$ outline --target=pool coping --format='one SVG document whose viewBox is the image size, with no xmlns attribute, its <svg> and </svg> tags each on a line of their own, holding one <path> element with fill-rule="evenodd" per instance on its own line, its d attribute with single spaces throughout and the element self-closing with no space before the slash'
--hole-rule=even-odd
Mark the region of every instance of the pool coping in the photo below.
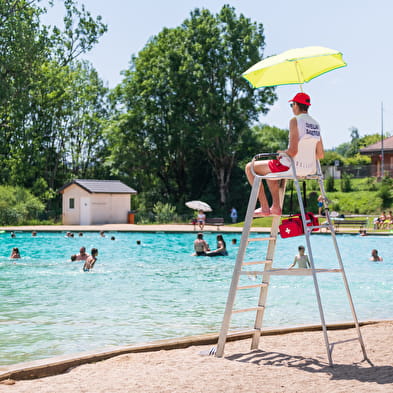
<svg viewBox="0 0 393 393">
<path fill-rule="evenodd" d="M 0 366 L 0 381 L 11 379 L 16 380 L 26 380 L 46 377 L 56 375 L 67 372 L 70 369 L 84 364 L 93 363 L 121 355 L 127 354 L 186 348 L 192 346 L 217 344 L 219 333 L 211 333 L 200 335 L 170 339 L 158 340 L 142 344 L 134 345 L 113 347 L 98 351 L 90 351 L 74 354 L 64 355 L 27 362 L 4 366 Z M 267 329 L 261 331 L 261 336 L 276 335 L 280 335 L 297 332 L 303 332 L 318 331 L 322 330 L 322 325 L 314 325 L 298 326 L 286 328 Z M 327 330 L 337 330 L 354 328 L 354 322 L 342 322 L 327 325 Z M 239 332 L 228 337 L 226 341 L 233 341 L 251 338 L 253 333 L 251 332 Z M 360 326 L 369 325 L 393 321 L 393 320 L 372 320 L 359 322 Z"/>
<path fill-rule="evenodd" d="M 149 225 L 135 224 L 104 224 L 102 225 L 39 225 L 17 226 L 0 226 L 0 231 L 11 232 L 29 232 L 33 231 L 42 232 L 97 232 L 101 231 L 108 232 L 146 232 L 157 233 L 161 232 L 166 233 L 196 233 L 200 232 L 207 233 L 211 232 L 216 233 L 242 233 L 244 227 L 235 227 L 227 225 L 223 225 L 219 227 L 207 224 L 202 232 L 198 228 L 194 229 L 192 224 L 153 224 Z M 341 229 L 335 234 L 359 234 L 359 228 L 348 228 Z M 254 233 L 270 233 L 271 227 L 251 227 L 250 231 Z M 380 236 L 393 235 L 393 233 L 388 231 L 380 232 L 375 232 L 372 230 L 368 230 L 367 235 Z M 313 232 L 313 235 L 329 235 L 330 231 L 324 231 Z"/>
</svg>

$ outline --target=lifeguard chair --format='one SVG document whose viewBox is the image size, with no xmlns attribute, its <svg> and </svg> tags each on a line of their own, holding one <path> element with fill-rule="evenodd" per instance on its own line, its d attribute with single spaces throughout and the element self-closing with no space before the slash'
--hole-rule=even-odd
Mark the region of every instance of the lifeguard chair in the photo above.
<svg viewBox="0 0 393 393">
<path fill-rule="evenodd" d="M 334 345 L 339 343 L 330 343 L 328 336 L 317 276 L 323 273 L 339 273 L 342 277 L 357 334 L 353 340 L 358 340 L 365 360 L 369 362 L 360 329 L 337 241 L 334 227 L 329 214 L 328 201 L 324 187 L 322 170 L 320 164 L 315 155 L 316 138 L 303 138 L 299 143 L 299 151 L 302 151 L 302 157 L 288 157 L 291 163 L 289 171 L 257 176 L 252 167 L 252 172 L 255 177 L 250 196 L 242 235 L 238 251 L 217 346 L 215 353 L 217 357 L 223 357 L 225 344 L 230 333 L 229 328 L 232 314 L 246 312 L 256 312 L 254 327 L 246 332 L 252 335 L 251 349 L 258 349 L 264 314 L 266 308 L 268 291 L 271 275 L 278 275 L 282 276 L 291 275 L 312 276 L 313 280 L 329 365 L 333 366 L 332 353 Z M 263 179 L 280 181 L 279 196 L 282 209 L 287 179 L 293 180 L 298 198 L 306 245 L 311 267 L 310 269 L 283 269 L 273 268 L 274 255 L 281 217 L 277 216 L 273 217 L 270 236 L 257 238 L 249 238 L 250 230 L 259 191 Z M 300 188 L 299 180 L 312 180 L 317 180 L 323 200 L 326 223 L 321 225 L 314 225 L 307 220 Z M 313 230 L 319 230 L 323 228 L 329 229 L 337 258 L 338 269 L 316 268 L 310 238 Z M 233 310 L 237 292 L 243 290 L 255 290 L 259 291 L 258 299 L 253 307 Z M 244 261 L 246 249 L 249 243 L 254 241 L 268 242 L 266 256 L 263 260 L 253 261 Z M 248 285 L 239 285 L 239 280 L 242 275 L 262 277 L 258 284 Z M 251 162 L 278 155 L 275 153 L 257 154 Z M 256 266 L 264 266 L 259 270 L 250 270 Z"/>
</svg>

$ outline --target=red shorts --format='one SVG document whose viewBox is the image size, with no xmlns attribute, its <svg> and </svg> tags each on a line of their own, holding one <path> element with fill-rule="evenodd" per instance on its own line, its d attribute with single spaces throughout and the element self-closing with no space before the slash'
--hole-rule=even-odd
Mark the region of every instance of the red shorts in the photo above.
<svg viewBox="0 0 393 393">
<path fill-rule="evenodd" d="M 282 165 L 278 159 L 273 159 L 268 162 L 268 165 L 271 171 L 271 172 L 275 173 L 276 172 L 283 172 L 289 170 L 289 167 Z"/>
</svg>

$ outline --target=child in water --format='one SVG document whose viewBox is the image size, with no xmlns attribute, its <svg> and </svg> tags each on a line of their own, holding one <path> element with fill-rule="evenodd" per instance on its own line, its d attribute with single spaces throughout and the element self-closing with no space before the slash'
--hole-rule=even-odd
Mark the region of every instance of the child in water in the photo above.
<svg viewBox="0 0 393 393">
<path fill-rule="evenodd" d="M 16 247 L 15 246 L 12 250 L 12 252 L 10 256 L 11 259 L 17 259 L 21 258 L 19 251 L 20 250 Z"/>
<path fill-rule="evenodd" d="M 91 251 L 91 255 L 88 256 L 83 267 L 83 271 L 88 271 L 92 269 L 97 259 L 98 254 L 98 250 L 96 248 L 92 248 Z"/>
<path fill-rule="evenodd" d="M 311 267 L 311 265 L 308 257 L 305 253 L 305 247 L 301 245 L 298 248 L 299 254 L 295 256 L 294 261 L 290 267 L 288 268 L 291 269 L 296 265 L 296 262 L 298 264 L 298 268 L 307 268 Z"/>
</svg>

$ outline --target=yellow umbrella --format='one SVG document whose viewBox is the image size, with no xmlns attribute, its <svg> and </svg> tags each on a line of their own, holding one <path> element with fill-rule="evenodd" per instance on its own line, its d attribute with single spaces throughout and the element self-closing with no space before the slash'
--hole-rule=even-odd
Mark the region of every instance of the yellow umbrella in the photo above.
<svg viewBox="0 0 393 393">
<path fill-rule="evenodd" d="M 342 53 L 332 49 L 316 46 L 292 49 L 277 55 L 269 57 L 257 63 L 241 75 L 250 82 L 254 88 L 282 85 L 297 84 L 302 84 L 318 76 L 335 69 L 343 67 L 347 65 L 342 58 Z"/>
</svg>

